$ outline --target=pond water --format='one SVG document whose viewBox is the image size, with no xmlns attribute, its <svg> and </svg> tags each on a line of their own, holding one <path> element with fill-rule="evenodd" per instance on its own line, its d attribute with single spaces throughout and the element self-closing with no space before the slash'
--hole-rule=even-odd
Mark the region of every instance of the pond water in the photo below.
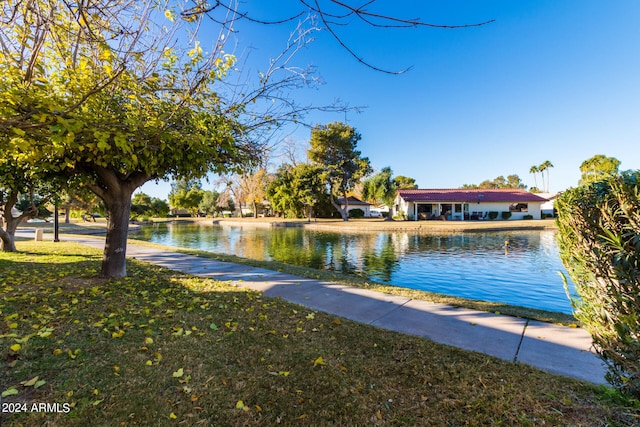
<svg viewBox="0 0 640 427">
<path fill-rule="evenodd" d="M 504 303 L 558 312 L 570 313 L 571 309 L 559 272 L 566 273 L 558 256 L 555 230 L 487 232 L 444 235 L 429 235 L 400 232 L 365 233 L 339 233 L 311 231 L 300 228 L 272 228 L 266 229 L 250 227 L 216 226 L 208 224 L 162 223 L 130 231 L 130 237 L 171 246 L 190 248 L 262 260 L 273 260 L 291 264 L 364 276 L 377 282 L 466 298 Z M 504 250 L 508 240 L 508 251 Z"/>
</svg>

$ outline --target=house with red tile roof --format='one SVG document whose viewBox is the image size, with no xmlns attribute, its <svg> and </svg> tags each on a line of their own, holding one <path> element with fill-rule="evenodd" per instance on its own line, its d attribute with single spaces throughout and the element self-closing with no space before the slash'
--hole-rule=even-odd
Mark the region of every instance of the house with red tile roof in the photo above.
<svg viewBox="0 0 640 427">
<path fill-rule="evenodd" d="M 398 191 L 392 213 L 410 220 L 426 220 L 431 219 L 454 220 L 523 219 L 528 218 L 541 219 L 541 206 L 547 199 L 521 189 L 403 189 Z"/>
</svg>

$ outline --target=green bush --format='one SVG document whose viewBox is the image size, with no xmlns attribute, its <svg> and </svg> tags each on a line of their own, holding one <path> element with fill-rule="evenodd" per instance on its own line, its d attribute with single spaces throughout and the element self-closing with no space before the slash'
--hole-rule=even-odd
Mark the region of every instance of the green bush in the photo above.
<svg viewBox="0 0 640 427">
<path fill-rule="evenodd" d="M 349 210 L 348 215 L 349 218 L 360 218 L 364 217 L 365 214 L 363 210 L 358 208 L 353 209 Z"/>
<path fill-rule="evenodd" d="M 493 220 L 497 218 L 498 216 L 498 212 L 496 211 L 490 211 L 488 214 L 490 220 Z"/>
<path fill-rule="evenodd" d="M 392 217 L 395 220 L 406 220 L 406 219 L 404 211 L 401 210 L 397 212 L 397 214 Z M 391 210 L 390 213 L 388 214 L 391 214 Z"/>
<path fill-rule="evenodd" d="M 557 201 L 560 256 L 577 290 L 578 298 L 571 298 L 575 317 L 580 320 L 593 337 L 595 349 L 608 367 L 607 380 L 616 388 L 636 398 L 640 397 L 640 170 L 606 178 L 602 181 L 565 191 Z"/>
<path fill-rule="evenodd" d="M 532 220 L 533 218 L 533 216 L 528 214 L 529 215 L 524 215 L 523 218 L 525 220 Z"/>
<path fill-rule="evenodd" d="M 512 215 L 512 213 L 508 211 L 505 211 L 501 212 L 501 218 L 504 220 L 508 220 Z"/>
</svg>

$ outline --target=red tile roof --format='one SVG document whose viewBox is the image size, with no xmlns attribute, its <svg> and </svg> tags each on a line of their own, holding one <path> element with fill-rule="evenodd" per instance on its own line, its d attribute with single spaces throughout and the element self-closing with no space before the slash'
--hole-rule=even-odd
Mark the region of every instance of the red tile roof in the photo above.
<svg viewBox="0 0 640 427">
<path fill-rule="evenodd" d="M 406 201 L 413 202 L 462 202 L 466 203 L 489 202 L 507 202 L 514 203 L 537 202 L 544 202 L 548 200 L 524 190 L 516 189 L 404 189 L 398 191 L 399 195 Z"/>
</svg>

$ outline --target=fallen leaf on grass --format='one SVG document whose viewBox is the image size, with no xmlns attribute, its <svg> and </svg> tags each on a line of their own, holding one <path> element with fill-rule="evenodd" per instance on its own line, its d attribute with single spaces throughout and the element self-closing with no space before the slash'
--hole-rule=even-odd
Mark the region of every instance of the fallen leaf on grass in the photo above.
<svg viewBox="0 0 640 427">
<path fill-rule="evenodd" d="M 179 368 L 177 371 L 173 372 L 172 376 L 176 378 L 182 377 L 184 373 L 184 372 L 183 368 Z"/>
<path fill-rule="evenodd" d="M 4 391 L 0 394 L 1 397 L 5 397 L 15 395 L 16 395 L 20 392 L 13 386 Z"/>
<path fill-rule="evenodd" d="M 30 387 L 35 385 L 38 382 L 39 378 L 40 377 L 36 376 L 32 378 L 33 379 L 23 381 L 19 383 L 26 387 Z"/>
<path fill-rule="evenodd" d="M 314 367 L 320 365 L 324 365 L 323 357 L 321 356 L 319 356 L 316 360 L 315 358 L 314 364 L 313 362 Z"/>
<path fill-rule="evenodd" d="M 120 330 L 115 332 L 114 332 L 111 334 L 112 338 L 118 338 L 122 337 L 125 333 L 125 331 L 124 330 Z"/>
</svg>

